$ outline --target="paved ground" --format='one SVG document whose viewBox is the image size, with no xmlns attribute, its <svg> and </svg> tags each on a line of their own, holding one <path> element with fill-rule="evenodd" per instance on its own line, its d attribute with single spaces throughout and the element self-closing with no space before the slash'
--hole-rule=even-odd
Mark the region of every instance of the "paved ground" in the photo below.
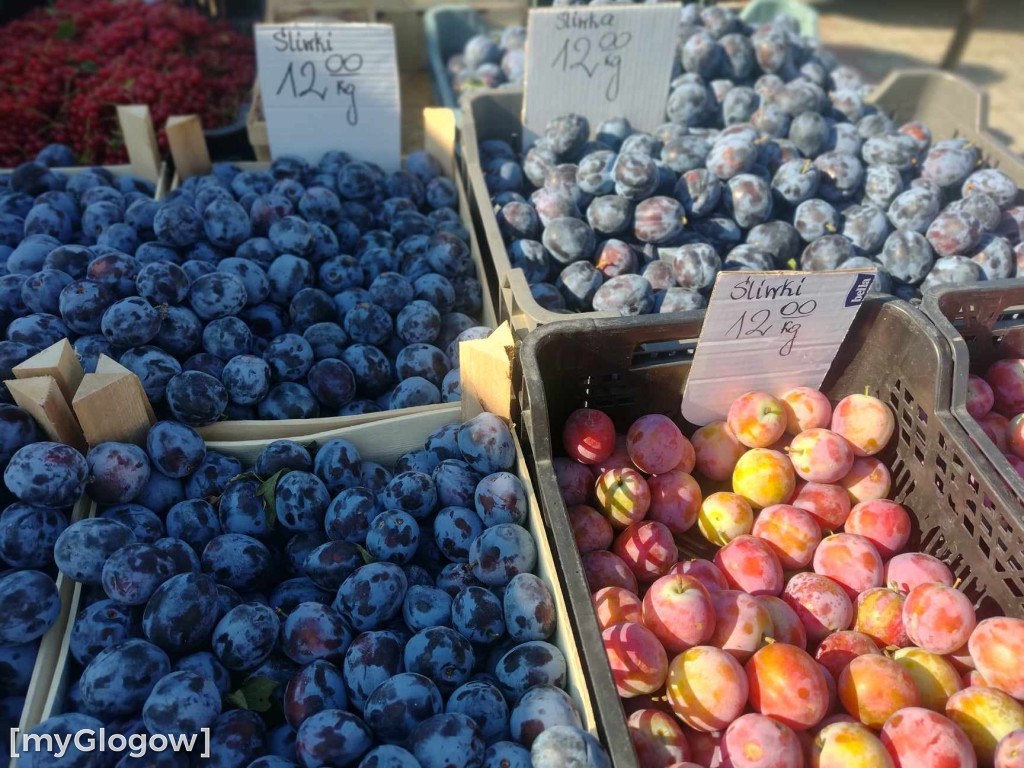
<svg viewBox="0 0 1024 768">
<path fill-rule="evenodd" d="M 809 0 L 821 14 L 820 34 L 823 40 L 844 62 L 856 66 L 871 79 L 877 81 L 893 68 L 937 65 L 945 51 L 960 14 L 963 0 Z M 989 0 L 988 6 L 969 43 L 957 72 L 990 91 L 990 129 L 1018 152 L 1024 152 L 1024 3 L 1019 0 Z"/>
</svg>

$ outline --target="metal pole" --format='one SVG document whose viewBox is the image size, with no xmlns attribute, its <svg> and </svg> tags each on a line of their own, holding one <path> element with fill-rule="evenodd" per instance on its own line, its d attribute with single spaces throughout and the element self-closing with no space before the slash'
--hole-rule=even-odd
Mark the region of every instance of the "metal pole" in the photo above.
<svg viewBox="0 0 1024 768">
<path fill-rule="evenodd" d="M 963 10 L 952 39 L 943 57 L 940 68 L 951 71 L 957 66 L 969 40 L 974 27 L 981 16 L 988 0 L 965 0 Z"/>
</svg>

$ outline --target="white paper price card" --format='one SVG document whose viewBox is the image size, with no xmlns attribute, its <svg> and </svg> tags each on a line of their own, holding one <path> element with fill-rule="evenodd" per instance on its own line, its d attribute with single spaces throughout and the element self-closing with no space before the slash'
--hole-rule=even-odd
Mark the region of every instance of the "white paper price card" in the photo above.
<svg viewBox="0 0 1024 768">
<path fill-rule="evenodd" d="M 330 23 L 257 24 L 255 30 L 258 75 L 272 156 L 296 155 L 314 163 L 328 150 L 344 150 L 360 160 L 375 162 L 390 172 L 399 168 L 401 135 L 399 83 L 393 26 L 384 24 Z"/>
<path fill-rule="evenodd" d="M 650 131 L 665 122 L 664 106 L 668 93 L 675 50 L 680 6 L 671 2 L 639 5 L 564 6 L 529 10 L 523 113 L 524 147 L 530 146 L 552 118 L 571 113 L 587 117 L 593 129 L 602 121 L 615 117 L 626 117 L 635 129 Z"/>
<path fill-rule="evenodd" d="M 682 414 L 688 422 L 700 425 L 725 418 L 731 401 L 748 391 L 763 391 L 779 396 L 795 386 L 820 387 L 850 327 L 875 278 L 874 270 L 848 270 L 832 272 L 720 272 L 716 281 L 683 395 Z"/>
</svg>

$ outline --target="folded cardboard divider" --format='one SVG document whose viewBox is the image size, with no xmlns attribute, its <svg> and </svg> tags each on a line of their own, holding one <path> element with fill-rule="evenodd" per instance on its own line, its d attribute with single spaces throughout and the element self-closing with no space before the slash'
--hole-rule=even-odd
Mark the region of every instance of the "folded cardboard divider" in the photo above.
<svg viewBox="0 0 1024 768">
<path fill-rule="evenodd" d="M 63 339 L 13 368 L 15 378 L 4 382 L 16 403 L 33 416 L 49 439 L 70 445 L 83 452 L 100 442 L 111 441 L 129 442 L 144 445 L 147 431 L 157 419 L 138 376 L 108 357 L 101 354 L 94 373 L 85 373 L 71 344 L 67 339 Z"/>
</svg>

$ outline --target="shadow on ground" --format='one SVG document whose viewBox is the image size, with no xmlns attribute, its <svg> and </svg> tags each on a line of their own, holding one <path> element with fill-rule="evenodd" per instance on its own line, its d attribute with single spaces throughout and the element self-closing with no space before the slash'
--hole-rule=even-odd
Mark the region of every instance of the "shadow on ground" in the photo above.
<svg viewBox="0 0 1024 768">
<path fill-rule="evenodd" d="M 857 68 L 865 74 L 870 81 L 878 82 L 889 72 L 894 69 L 929 67 L 937 67 L 937 61 L 918 57 L 904 53 L 877 49 L 864 46 L 838 45 L 834 44 L 828 47 L 841 61 Z M 989 86 L 1005 80 L 1005 74 L 991 67 L 974 63 L 962 63 L 955 71 L 980 86 Z"/>
<path fill-rule="evenodd" d="M 959 19 L 964 5 L 964 0 L 808 0 L 819 12 L 852 17 L 867 21 L 883 20 L 888 24 L 952 29 Z M 1024 17 L 1020 0 L 988 0 L 985 10 L 975 28 L 1005 31 L 1024 31 Z"/>
</svg>

